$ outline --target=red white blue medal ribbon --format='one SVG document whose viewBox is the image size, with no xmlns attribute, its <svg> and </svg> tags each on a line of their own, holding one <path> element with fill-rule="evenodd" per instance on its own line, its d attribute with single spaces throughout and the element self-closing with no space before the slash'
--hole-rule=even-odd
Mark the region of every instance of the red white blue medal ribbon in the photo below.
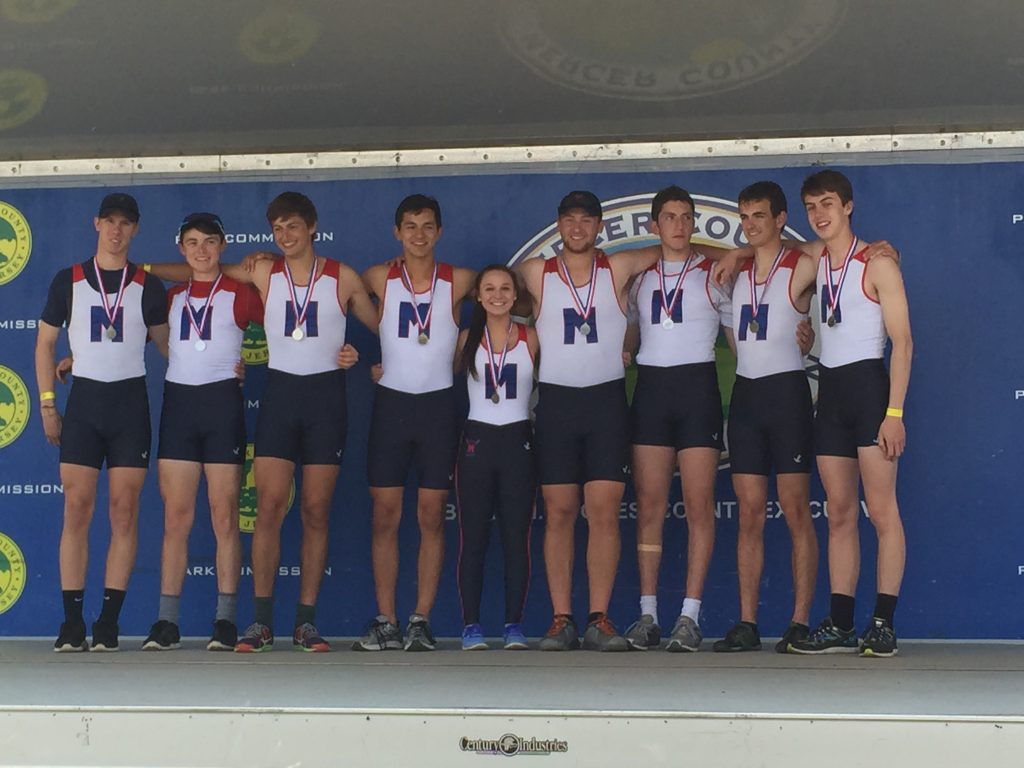
<svg viewBox="0 0 1024 768">
<path fill-rule="evenodd" d="M 502 380 L 502 376 L 506 358 L 509 348 L 509 341 L 512 334 L 513 324 L 510 318 L 504 346 L 499 359 L 495 362 L 493 350 L 493 346 L 488 328 L 486 323 L 484 329 L 484 346 L 488 359 L 489 364 L 488 369 L 490 376 L 493 391 L 490 399 L 497 405 L 500 401 L 499 385 Z"/>
<path fill-rule="evenodd" d="M 683 283 L 694 254 L 691 250 L 676 281 L 670 300 L 665 279 L 665 259 L 661 259 L 659 271 L 659 279 L 661 291 L 661 304 L 664 316 L 661 324 L 666 329 L 671 329 L 674 325 L 672 315 L 677 303 L 681 303 L 683 291 Z"/>
<path fill-rule="evenodd" d="M 318 278 L 316 273 L 318 258 L 314 256 L 311 267 L 309 279 L 307 283 L 307 290 L 301 307 L 297 298 L 296 287 L 287 260 L 284 261 L 284 270 L 295 313 L 295 327 L 290 336 L 297 341 L 301 341 L 305 336 L 303 328 L 314 291 L 315 284 Z"/>
<path fill-rule="evenodd" d="M 120 285 L 112 309 L 110 304 L 103 284 L 102 277 L 97 261 L 94 257 L 93 264 L 98 288 L 102 301 L 104 311 L 108 321 L 106 335 L 111 340 L 115 339 L 117 335 L 117 331 L 115 325 L 117 314 L 121 307 L 127 282 L 128 265 L 126 264 L 122 271 Z"/>
<path fill-rule="evenodd" d="M 425 317 L 421 317 L 420 312 L 412 279 L 407 270 L 404 261 L 401 265 L 402 281 L 410 295 L 414 318 L 418 331 L 418 343 L 425 344 L 430 340 L 426 330 L 430 325 L 433 309 L 433 303 L 438 276 L 438 267 L 435 262 L 428 297 L 428 306 Z"/>
<path fill-rule="evenodd" d="M 572 299 L 578 314 L 582 322 L 578 327 L 579 332 L 584 336 L 588 336 L 591 330 L 588 320 L 592 310 L 596 294 L 597 260 L 596 255 L 592 261 L 592 269 L 586 299 L 582 300 L 570 273 L 561 256 L 557 256 L 557 267 L 563 279 L 570 289 Z"/>
<path fill-rule="evenodd" d="M 849 266 L 858 244 L 858 238 L 854 237 L 842 266 L 839 279 L 837 284 L 833 285 L 831 260 L 827 247 L 824 251 L 822 256 L 826 264 L 826 286 L 828 294 L 827 298 L 829 310 L 827 322 L 828 326 L 832 327 L 837 323 L 836 310 L 839 305 L 840 296 L 847 276 Z"/>
<path fill-rule="evenodd" d="M 219 287 L 223 274 L 218 274 L 202 307 L 199 311 L 199 324 L 195 320 L 195 315 L 191 303 L 191 293 L 193 282 L 190 277 L 185 293 L 185 305 L 188 310 L 187 314 L 190 325 L 196 336 L 194 346 L 196 350 L 201 352 L 205 350 L 207 345 L 202 337 L 206 327 L 212 300 Z"/>
<path fill-rule="evenodd" d="M 781 260 L 787 249 L 785 245 L 782 245 L 772 264 L 763 286 L 760 297 L 757 296 L 756 283 L 756 259 L 751 265 L 749 283 L 751 311 L 751 320 L 749 324 L 752 332 L 756 334 L 759 330 L 758 312 L 760 304 L 769 289 L 770 283 L 781 265 Z"/>
</svg>

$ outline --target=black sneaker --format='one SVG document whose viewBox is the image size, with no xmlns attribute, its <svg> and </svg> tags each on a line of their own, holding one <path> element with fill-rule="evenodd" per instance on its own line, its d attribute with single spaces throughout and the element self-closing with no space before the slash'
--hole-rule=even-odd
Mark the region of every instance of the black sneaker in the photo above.
<svg viewBox="0 0 1024 768">
<path fill-rule="evenodd" d="M 834 625 L 830 617 L 826 617 L 804 641 L 791 642 L 788 646 L 790 652 L 802 654 L 808 654 L 857 653 L 859 644 L 857 636 L 854 630 L 842 630 Z"/>
<path fill-rule="evenodd" d="M 571 615 L 557 614 L 553 618 L 552 623 L 540 641 L 539 648 L 543 651 L 559 651 L 574 650 L 580 647 L 577 627 Z"/>
<path fill-rule="evenodd" d="M 873 618 L 861 639 L 860 656 L 867 656 L 890 657 L 897 655 L 898 651 L 895 633 L 891 625 L 883 619 Z"/>
<path fill-rule="evenodd" d="M 734 652 L 757 651 L 761 650 L 761 642 L 759 634 L 756 628 L 748 623 L 741 622 L 736 624 L 729 630 L 724 638 L 715 642 L 712 651 L 721 653 L 726 652 Z"/>
<path fill-rule="evenodd" d="M 407 627 L 404 651 L 431 651 L 435 650 L 436 644 L 435 640 L 426 617 L 414 613 L 410 618 Z"/>
<path fill-rule="evenodd" d="M 93 638 L 90 650 L 96 652 L 115 652 L 119 650 L 119 644 L 118 640 L 119 628 L 117 624 L 109 624 L 105 622 L 95 621 L 92 626 L 92 632 Z"/>
<path fill-rule="evenodd" d="M 805 642 L 809 636 L 810 632 L 809 626 L 801 623 L 791 622 L 782 636 L 775 646 L 775 652 L 782 654 L 790 653 L 789 646 L 792 643 L 798 643 Z"/>
<path fill-rule="evenodd" d="M 84 652 L 89 650 L 89 644 L 86 638 L 86 627 L 84 621 L 76 622 L 65 622 L 61 625 L 58 637 L 54 645 L 54 651 L 60 653 Z"/>
<path fill-rule="evenodd" d="M 233 651 L 237 642 L 238 635 L 236 626 L 233 622 L 223 619 L 219 619 L 214 622 L 213 634 L 206 647 L 208 651 Z"/>
<path fill-rule="evenodd" d="M 143 650 L 147 650 L 166 651 L 180 648 L 180 633 L 177 624 L 166 620 L 158 620 L 152 627 L 148 636 L 144 642 L 143 646 Z"/>
</svg>

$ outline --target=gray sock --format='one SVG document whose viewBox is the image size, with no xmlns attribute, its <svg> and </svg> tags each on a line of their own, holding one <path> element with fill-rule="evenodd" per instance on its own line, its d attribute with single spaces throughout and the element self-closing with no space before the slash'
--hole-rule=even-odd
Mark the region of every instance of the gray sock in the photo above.
<svg viewBox="0 0 1024 768">
<path fill-rule="evenodd" d="M 217 599 L 217 607 L 215 620 L 225 620 L 236 624 L 237 594 L 231 594 L 219 593 Z"/>
<path fill-rule="evenodd" d="M 159 611 L 158 620 L 162 620 L 177 624 L 179 623 L 180 613 L 180 605 L 181 599 L 180 595 L 165 595 L 161 594 L 159 602 Z"/>
</svg>

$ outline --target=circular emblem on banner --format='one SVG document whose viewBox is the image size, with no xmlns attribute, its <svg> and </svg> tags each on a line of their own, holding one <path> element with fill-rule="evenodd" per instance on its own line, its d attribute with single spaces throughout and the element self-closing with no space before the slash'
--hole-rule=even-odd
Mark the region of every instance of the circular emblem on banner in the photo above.
<svg viewBox="0 0 1024 768">
<path fill-rule="evenodd" d="M 254 443 L 248 443 L 246 449 L 239 504 L 239 530 L 244 533 L 252 533 L 255 528 L 257 513 L 257 497 L 253 471 Z M 287 507 L 290 511 L 294 501 L 296 489 L 295 482 L 293 477 Z"/>
<path fill-rule="evenodd" d="M 602 226 L 596 245 L 608 254 L 627 249 L 658 244 L 660 239 L 648 230 L 651 219 L 651 202 L 655 193 L 651 192 L 602 201 Z M 701 244 L 732 248 L 746 244 L 736 203 L 720 198 L 690 192 L 695 204 L 695 222 L 691 242 L 699 248 Z M 548 258 L 561 252 L 561 241 L 555 222 L 526 241 L 508 263 L 512 266 L 532 258 Z M 716 348 L 716 361 L 722 404 L 723 416 L 727 421 L 732 389 L 735 378 L 736 360 L 724 337 L 720 335 Z M 813 394 L 816 400 L 816 357 L 810 356 L 814 364 L 808 368 Z M 787 226 L 782 233 L 785 238 L 800 241 L 807 239 Z M 627 389 L 631 396 L 635 373 L 627 372 Z M 728 467 L 728 449 L 722 455 L 721 467 Z M 811 311 L 812 323 L 815 316 L 813 305 Z"/>
<path fill-rule="evenodd" d="M 21 378 L 12 370 L 0 365 L 0 448 L 6 447 L 17 439 L 24 429 L 28 421 L 30 410 L 29 392 Z"/>
<path fill-rule="evenodd" d="M 741 3 L 739 11 L 703 0 L 679 0 L 669 3 L 642 0 L 625 5 L 604 0 L 584 5 L 576 3 L 546 3 L 538 0 L 503 5 L 502 35 L 513 54 L 540 76 L 556 84 L 596 95 L 651 101 L 682 99 L 714 94 L 749 85 L 791 67 L 819 47 L 836 31 L 845 16 L 847 0 L 780 0 L 770 3 Z M 613 24 L 612 19 L 627 14 L 631 23 Z"/>
<path fill-rule="evenodd" d="M 19 274 L 27 263 L 31 254 L 32 242 L 31 230 L 27 221 L 20 211 L 6 202 L 0 201 L 0 285 L 10 282 Z"/>
<path fill-rule="evenodd" d="M 242 358 L 246 365 L 263 365 L 268 362 L 269 356 L 264 328 L 254 323 L 250 322 L 244 333 L 242 347 Z"/>
<path fill-rule="evenodd" d="M 45 23 L 56 19 L 78 4 L 78 0 L 0 0 L 0 16 L 6 20 L 18 23 Z"/>
<path fill-rule="evenodd" d="M 319 26 L 310 16 L 293 8 L 269 10 L 252 19 L 242 28 L 239 38 L 239 48 L 248 59 L 258 64 L 280 64 L 294 61 L 305 55 L 319 37 Z"/>
<path fill-rule="evenodd" d="M 11 129 L 31 120 L 40 112 L 47 98 L 48 92 L 46 80 L 38 74 L 22 69 L 0 69 L 0 130 Z"/>
<path fill-rule="evenodd" d="M 26 574 L 24 558 L 20 549 L 12 539 L 0 532 L 0 615 L 8 610 L 19 598 L 24 590 L 26 582 Z"/>
</svg>

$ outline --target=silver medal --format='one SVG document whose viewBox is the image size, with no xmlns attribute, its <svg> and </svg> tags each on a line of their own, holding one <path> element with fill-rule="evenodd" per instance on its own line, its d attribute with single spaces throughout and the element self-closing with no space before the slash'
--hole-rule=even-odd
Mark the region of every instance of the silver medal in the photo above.
<svg viewBox="0 0 1024 768">
<path fill-rule="evenodd" d="M 498 392 L 494 391 L 491 396 L 490 398 L 491 400 L 494 404 L 498 404 L 500 401 L 500 396 Z"/>
<path fill-rule="evenodd" d="M 828 319 L 827 320 L 827 324 L 830 328 L 835 326 L 837 321 L 834 315 L 829 315 Z"/>
<path fill-rule="evenodd" d="M 195 342 L 194 346 L 195 350 L 201 352 L 205 350 L 207 346 L 205 341 L 201 339 Z"/>
<path fill-rule="evenodd" d="M 669 330 L 673 328 L 675 323 L 671 317 L 667 317 L 663 319 L 661 324 L 664 329 Z"/>
<path fill-rule="evenodd" d="M 752 333 L 757 334 L 759 331 L 759 324 L 756 319 L 752 319 L 749 323 L 749 328 Z"/>
<path fill-rule="evenodd" d="M 591 326 L 586 321 L 579 326 L 579 332 L 584 336 L 589 336 L 591 330 Z"/>
<path fill-rule="evenodd" d="M 294 340 L 299 341 L 303 340 L 304 336 L 304 332 L 300 328 L 296 328 L 292 331 L 291 336 Z"/>
<path fill-rule="evenodd" d="M 428 343 L 429 339 L 428 335 L 424 332 L 421 332 L 418 337 L 418 342 L 420 345 L 424 345 Z"/>
<path fill-rule="evenodd" d="M 108 326 L 106 330 L 106 335 L 108 339 L 114 340 L 117 335 L 117 330 L 112 326 Z"/>
</svg>

